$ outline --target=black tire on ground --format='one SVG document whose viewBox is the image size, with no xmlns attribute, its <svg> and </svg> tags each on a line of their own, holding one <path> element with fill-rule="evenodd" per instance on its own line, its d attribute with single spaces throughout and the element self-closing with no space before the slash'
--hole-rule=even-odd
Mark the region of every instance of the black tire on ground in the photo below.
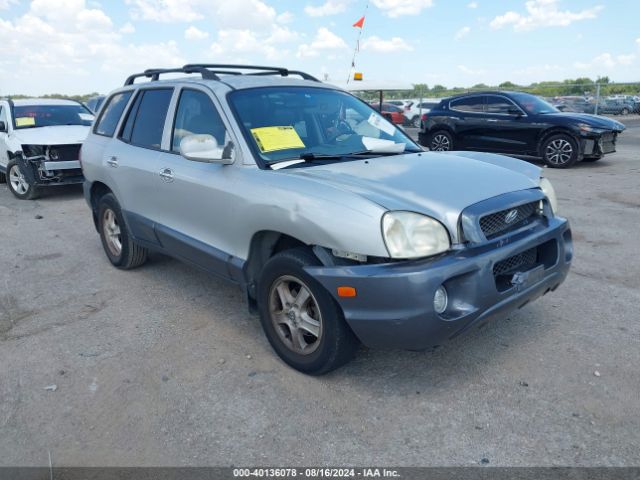
<svg viewBox="0 0 640 480">
<path fill-rule="evenodd" d="M 454 143 L 453 136 L 448 131 L 444 130 L 440 130 L 435 132 L 430 135 L 429 146 L 430 151 L 450 151 L 454 149 Z"/>
<path fill-rule="evenodd" d="M 304 271 L 303 267 L 321 265 L 311 251 L 305 248 L 295 248 L 278 253 L 267 262 L 262 270 L 258 283 L 257 298 L 260 320 L 268 340 L 272 347 L 283 361 L 295 369 L 307 374 L 318 375 L 327 373 L 343 365 L 353 358 L 359 342 L 347 324 L 339 306 L 326 289 L 311 276 Z M 303 318 L 312 319 L 318 332 L 317 336 L 298 326 L 304 325 Z M 304 287 L 310 295 L 304 295 L 306 300 L 300 300 L 299 296 Z M 295 352 L 294 337 L 299 350 Z"/>
<path fill-rule="evenodd" d="M 419 128 L 420 126 L 421 121 L 419 115 L 414 115 L 411 120 L 410 123 L 412 127 Z"/>
<path fill-rule="evenodd" d="M 104 250 L 108 258 L 113 265 L 124 270 L 135 268 L 145 263 L 147 259 L 148 251 L 147 249 L 135 243 L 128 232 L 119 204 L 113 194 L 109 193 L 101 197 L 98 203 L 98 229 Z M 119 242 L 120 249 L 116 248 Z"/>
<path fill-rule="evenodd" d="M 10 160 L 7 166 L 7 171 L 6 178 L 8 187 L 12 194 L 18 198 L 24 200 L 31 200 L 36 199 L 39 195 L 38 188 L 29 181 L 22 172 L 19 164 L 14 160 Z M 16 178 L 16 182 L 11 180 Z"/>
<path fill-rule="evenodd" d="M 574 138 L 566 134 L 555 134 L 544 139 L 540 149 L 544 163 L 551 168 L 570 168 L 577 162 L 579 154 L 578 149 L 578 145 Z"/>
<path fill-rule="evenodd" d="M 628 108 L 623 108 L 621 112 L 622 115 L 628 115 L 630 113 Z"/>
</svg>

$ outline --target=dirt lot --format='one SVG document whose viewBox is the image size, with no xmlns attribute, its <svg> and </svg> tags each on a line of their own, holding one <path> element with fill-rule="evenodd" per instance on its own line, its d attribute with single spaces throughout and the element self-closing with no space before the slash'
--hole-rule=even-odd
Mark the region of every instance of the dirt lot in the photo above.
<svg viewBox="0 0 640 480">
<path fill-rule="evenodd" d="M 597 163 L 580 165 L 569 171 L 545 170 L 560 195 L 561 213 L 572 220 L 576 251 L 573 269 L 564 286 L 506 319 L 492 323 L 432 353 L 362 351 L 352 364 L 324 378 L 308 378 L 283 365 L 272 352 L 256 319 L 247 313 L 241 292 L 179 262 L 157 255 L 145 266 L 129 273 L 116 270 L 107 262 L 79 188 L 63 188 L 33 202 L 18 201 L 0 187 L 0 465 L 47 465 L 49 451 L 55 465 L 395 465 L 476 465 L 486 458 L 490 465 L 640 465 L 640 321 L 640 264 L 637 247 L 640 236 L 640 121 L 632 121 L 619 143 L 619 153 Z"/>
</svg>

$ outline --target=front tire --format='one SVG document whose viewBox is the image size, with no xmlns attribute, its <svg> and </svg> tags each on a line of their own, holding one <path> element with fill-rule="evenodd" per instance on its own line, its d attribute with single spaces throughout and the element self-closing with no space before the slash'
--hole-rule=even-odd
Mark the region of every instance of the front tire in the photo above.
<svg viewBox="0 0 640 480">
<path fill-rule="evenodd" d="M 421 123 L 419 115 L 414 115 L 410 122 L 410 123 L 412 127 L 416 128 L 420 128 L 420 123 Z"/>
<path fill-rule="evenodd" d="M 103 247 L 108 258 L 115 267 L 126 270 L 137 267 L 145 263 L 147 259 L 148 250 L 135 243 L 128 231 L 119 205 L 114 195 L 110 193 L 101 197 L 98 203 L 98 227 Z"/>
<path fill-rule="evenodd" d="M 319 261 L 308 249 L 298 248 L 279 253 L 270 259 L 263 268 L 258 284 L 258 306 L 261 323 L 270 344 L 283 361 L 293 368 L 306 374 L 319 375 L 327 373 L 345 364 L 353 357 L 359 343 L 346 323 L 340 307 L 322 285 L 304 271 L 304 267 L 321 265 Z"/>
<path fill-rule="evenodd" d="M 444 130 L 439 130 L 441 131 L 437 131 L 431 135 L 429 143 L 429 149 L 432 151 L 449 151 L 453 150 L 453 139 L 452 135 L 448 132 Z"/>
<path fill-rule="evenodd" d="M 7 184 L 9 189 L 13 195 L 22 200 L 32 200 L 38 197 L 37 187 L 30 182 L 25 176 L 17 162 L 15 160 L 11 160 L 7 166 Z"/>
<path fill-rule="evenodd" d="M 545 139 L 541 147 L 542 158 L 545 164 L 552 168 L 559 168 L 563 169 L 572 167 L 578 161 L 578 147 L 577 143 L 571 136 L 564 134 L 555 134 Z"/>
</svg>

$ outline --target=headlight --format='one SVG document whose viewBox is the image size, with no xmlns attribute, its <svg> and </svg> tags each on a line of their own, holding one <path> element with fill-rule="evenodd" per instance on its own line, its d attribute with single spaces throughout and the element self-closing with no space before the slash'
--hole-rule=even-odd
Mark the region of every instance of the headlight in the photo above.
<svg viewBox="0 0 640 480">
<path fill-rule="evenodd" d="M 543 177 L 540 180 L 540 187 L 543 192 L 547 198 L 550 204 L 554 214 L 557 214 L 558 210 L 558 206 L 556 194 L 554 188 L 549 180 Z"/>
<path fill-rule="evenodd" d="M 441 223 L 430 217 L 412 212 L 400 211 L 386 212 L 382 220 L 382 228 L 384 240 L 389 253 L 392 258 L 415 258 L 431 256 L 447 251 L 450 247 L 450 239 L 447 231 Z"/>
<path fill-rule="evenodd" d="M 22 151 L 25 157 L 30 158 L 32 157 L 43 156 L 45 155 L 45 146 L 41 145 L 22 145 Z"/>
</svg>

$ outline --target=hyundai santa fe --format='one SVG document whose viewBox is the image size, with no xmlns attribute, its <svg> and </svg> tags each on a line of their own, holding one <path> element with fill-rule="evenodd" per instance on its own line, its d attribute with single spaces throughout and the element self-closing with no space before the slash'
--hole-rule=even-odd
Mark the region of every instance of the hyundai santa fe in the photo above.
<svg viewBox="0 0 640 480">
<path fill-rule="evenodd" d="M 268 341 L 285 363 L 307 374 L 323 374 L 349 361 L 361 342 L 369 347 L 419 350 L 438 345 L 494 318 L 502 316 L 557 288 L 567 276 L 572 257 L 571 233 L 567 220 L 559 216 L 554 188 L 537 167 L 512 158 L 480 153 L 425 153 L 413 140 L 364 102 L 305 73 L 273 67 L 191 64 L 180 68 L 148 71 L 130 76 L 124 87 L 111 92 L 82 148 L 85 195 L 108 260 L 119 269 L 130 269 L 146 263 L 148 251 L 165 253 L 238 285 L 245 293 L 250 310 L 258 313 Z M 185 73 L 184 78 L 162 79 L 165 73 Z"/>
</svg>

